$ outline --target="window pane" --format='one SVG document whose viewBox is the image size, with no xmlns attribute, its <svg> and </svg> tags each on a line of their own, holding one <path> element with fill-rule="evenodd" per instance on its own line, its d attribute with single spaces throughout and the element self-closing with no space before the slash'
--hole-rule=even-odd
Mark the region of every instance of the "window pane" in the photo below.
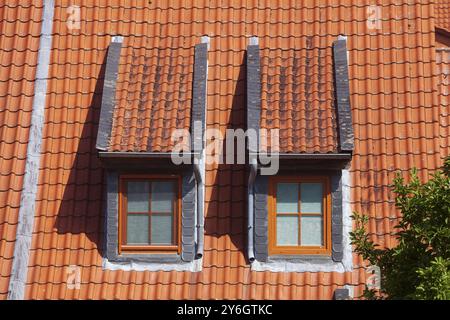
<svg viewBox="0 0 450 320">
<path fill-rule="evenodd" d="M 157 181 L 152 183 L 152 193 L 151 212 L 172 212 L 173 208 L 172 209 L 173 204 L 175 187 L 175 183 L 171 181 Z"/>
<path fill-rule="evenodd" d="M 129 214 L 127 218 L 127 244 L 149 244 L 149 216 L 146 214 Z"/>
<path fill-rule="evenodd" d="M 321 216 L 301 216 L 301 246 L 323 246 L 323 225 Z"/>
<path fill-rule="evenodd" d="M 298 183 L 278 183 L 277 186 L 277 200 L 276 198 L 277 206 L 277 213 L 298 213 Z"/>
<path fill-rule="evenodd" d="M 299 245 L 298 242 L 298 216 L 278 215 L 277 218 L 277 245 L 282 246 L 291 246 L 289 245 L 295 246 Z"/>
<path fill-rule="evenodd" d="M 128 181 L 127 184 L 127 208 L 128 212 L 147 212 L 149 209 L 148 203 L 149 197 L 149 183 L 140 181 Z"/>
<path fill-rule="evenodd" d="M 323 198 L 322 183 L 301 183 L 301 213 L 322 213 L 322 204 Z"/>
<path fill-rule="evenodd" d="M 172 244 L 172 236 L 173 224 L 172 226 L 173 217 L 172 215 L 164 214 L 152 214 L 151 237 L 151 244 Z"/>
</svg>

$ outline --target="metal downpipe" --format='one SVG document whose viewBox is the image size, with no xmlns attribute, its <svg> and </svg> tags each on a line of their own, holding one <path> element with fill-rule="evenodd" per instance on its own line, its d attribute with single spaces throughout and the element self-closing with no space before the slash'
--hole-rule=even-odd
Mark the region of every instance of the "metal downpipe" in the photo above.
<svg viewBox="0 0 450 320">
<path fill-rule="evenodd" d="M 202 258 L 203 254 L 204 244 L 204 214 L 203 210 L 204 204 L 203 198 L 204 188 L 204 184 L 201 173 L 200 169 L 200 165 L 198 163 L 194 163 L 194 174 L 196 179 L 197 185 L 197 222 L 196 226 L 197 230 L 197 246 L 196 251 L 195 258 L 198 259 Z"/>
<path fill-rule="evenodd" d="M 250 165 L 250 171 L 248 183 L 248 258 L 250 262 L 255 261 L 254 248 L 254 182 L 256 177 L 257 171 L 257 160 L 252 158 Z"/>
</svg>

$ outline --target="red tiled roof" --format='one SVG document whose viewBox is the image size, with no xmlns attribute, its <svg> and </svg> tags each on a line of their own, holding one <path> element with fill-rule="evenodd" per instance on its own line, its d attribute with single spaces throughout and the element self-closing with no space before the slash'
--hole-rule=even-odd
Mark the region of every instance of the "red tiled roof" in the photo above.
<svg viewBox="0 0 450 320">
<path fill-rule="evenodd" d="M 172 150 L 171 135 L 174 129 L 189 129 L 190 124 L 194 44 L 189 44 L 179 38 L 164 38 L 155 43 L 149 37 L 132 39 L 126 38 L 119 64 L 120 65 L 116 91 L 116 98 L 117 102 L 114 109 L 113 124 L 109 151 L 133 151 L 168 152 Z M 189 41 L 195 40 L 192 37 Z"/>
<path fill-rule="evenodd" d="M 262 81 L 262 99 L 261 128 L 274 129 L 280 129 L 280 152 L 307 153 L 338 153 L 336 110 L 334 95 L 332 48 L 332 42 L 318 36 L 300 37 L 294 44 L 295 48 L 286 47 L 282 48 L 263 48 L 261 53 Z M 270 137 L 267 144 L 270 145 Z"/>
<path fill-rule="evenodd" d="M 0 5 L 0 299 L 5 298 L 8 290 L 9 276 L 11 270 L 17 222 L 26 158 L 28 137 L 31 118 L 31 112 L 34 89 L 34 85 L 42 10 L 42 4 L 38 1 L 21 1 L 19 5 L 16 1 L 3 1 Z"/>
<path fill-rule="evenodd" d="M 442 28 L 448 30 L 446 31 L 450 31 L 450 2 L 447 0 L 437 0 L 434 6 L 435 10 L 435 16 L 436 20 L 435 23 L 436 27 Z"/>
<path fill-rule="evenodd" d="M 436 59 L 437 67 L 439 78 L 438 82 L 439 84 L 439 93 L 440 115 L 440 124 L 441 129 L 440 133 L 441 139 L 441 147 L 445 149 L 450 150 L 450 114 L 449 110 L 450 106 L 450 97 L 449 93 L 450 83 L 450 48 L 442 48 L 436 49 Z"/>
<path fill-rule="evenodd" d="M 370 232 L 380 245 L 391 245 L 391 234 L 399 214 L 394 208 L 390 187 L 395 170 L 407 171 L 415 165 L 423 178 L 440 165 L 442 157 L 449 153 L 449 144 L 445 142 L 445 127 L 440 119 L 443 109 L 438 100 L 438 78 L 435 73 L 431 1 L 420 1 L 412 4 L 395 1 L 379 1 L 384 17 L 398 17 L 383 20 L 381 30 L 367 29 L 367 1 L 225 1 L 209 0 L 149 2 L 116 0 L 100 4 L 91 0 L 81 0 L 81 30 L 69 30 L 66 23 L 69 0 L 55 0 L 55 7 L 51 58 L 35 219 L 25 298 L 36 299 L 247 299 L 331 299 L 335 288 L 352 285 L 358 297 L 365 284 L 365 272 L 359 257 L 354 256 L 354 271 L 343 273 L 291 273 L 253 272 L 245 261 L 246 210 L 245 199 L 247 173 L 243 165 L 207 165 L 206 194 L 205 248 L 202 273 L 166 272 L 106 271 L 102 269 L 104 178 L 95 146 L 101 100 L 103 76 L 101 70 L 111 35 L 122 34 L 126 40 L 125 47 L 140 57 L 125 68 L 139 67 L 123 84 L 135 86 L 144 74 L 144 64 L 154 67 L 155 48 L 159 48 L 165 63 L 161 65 L 164 76 L 167 72 L 170 47 L 176 48 L 188 62 L 193 51 L 189 49 L 205 34 L 211 37 L 209 57 L 207 127 L 220 129 L 224 133 L 227 127 L 243 127 L 245 123 L 245 80 L 240 73 L 249 36 L 259 36 L 264 61 L 273 56 L 275 66 L 267 64 L 263 72 L 274 73 L 274 87 L 269 88 L 269 81 L 263 80 L 263 101 L 279 101 L 279 80 L 283 66 L 293 66 L 297 53 L 302 57 L 309 52 L 313 54 L 311 95 L 319 98 L 310 108 L 330 124 L 334 116 L 329 112 L 319 113 L 321 83 L 329 84 L 329 47 L 340 33 L 348 36 L 350 87 L 355 139 L 355 148 L 351 168 L 351 208 L 370 215 Z M 0 295 L 5 296 L 11 250 L 16 220 L 27 130 L 36 53 L 37 38 L 18 36 L 24 32 L 36 35 L 39 18 L 39 7 L 2 9 L 3 21 L 8 10 L 23 14 L 22 21 L 35 20 L 24 24 L 2 23 L 12 29 L 0 38 L 15 47 L 13 58 L 1 52 L 0 61 L 7 71 L 17 68 L 10 66 L 10 59 L 21 58 L 17 73 L 20 84 L 11 77 L 0 85 L 2 107 L 20 111 L 9 116 L 1 132 L 1 170 L 15 170 L 3 172 L 10 180 L 3 188 L 0 216 L 1 260 Z M 155 129 L 143 130 L 136 137 L 159 145 L 164 137 L 163 106 L 171 89 L 163 86 L 155 104 L 145 106 L 146 111 L 158 113 Z M 67 288 L 67 268 L 72 265 L 81 266 L 81 288 L 77 290 Z M 114 133 L 112 148 L 136 149 L 140 145 L 130 138 L 125 143 Z M 309 90 L 287 88 L 286 109 L 291 111 L 290 96 L 299 93 L 301 102 Z M 321 137 L 328 148 L 333 149 L 336 141 L 330 133 Z M 136 112 L 138 88 L 130 98 L 130 111 Z M 331 92 L 327 87 L 322 98 L 327 106 L 332 102 Z M 304 83 L 301 72 L 298 80 L 288 73 L 287 83 Z M 321 72 L 314 61 L 324 54 Z M 312 40 L 310 52 L 304 45 L 310 36 Z M 294 139 L 288 145 L 298 148 Z M 123 120 L 117 115 L 116 124 Z"/>
<path fill-rule="evenodd" d="M 190 125 L 194 44 L 195 38 L 192 37 L 182 42 L 177 38 L 167 38 L 159 41 L 159 47 L 146 48 L 141 42 L 135 48 L 126 41 L 119 63 L 119 76 L 117 82 L 116 96 L 110 145 L 108 151 L 148 152 L 170 152 L 172 148 L 171 133 L 176 129 L 189 129 Z M 267 129 L 280 129 L 280 152 L 311 153 L 338 153 L 336 115 L 334 97 L 332 42 L 320 48 L 320 37 L 311 36 L 296 42 L 297 48 L 261 48 L 262 102 L 261 127 Z M 245 79 L 242 71 L 236 83 L 234 95 L 237 99 L 245 95 Z"/>
</svg>

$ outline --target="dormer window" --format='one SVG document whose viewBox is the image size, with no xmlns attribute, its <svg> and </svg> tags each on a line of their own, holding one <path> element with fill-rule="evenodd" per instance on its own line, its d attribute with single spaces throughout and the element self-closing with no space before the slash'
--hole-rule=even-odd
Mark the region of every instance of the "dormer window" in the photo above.
<svg viewBox="0 0 450 320">
<path fill-rule="evenodd" d="M 119 215 L 120 252 L 134 252 L 138 253 L 153 252 L 178 252 L 180 248 L 179 243 L 180 234 L 179 232 L 180 210 L 180 177 L 175 176 L 155 175 L 124 175 L 120 177 L 120 206 Z"/>
<path fill-rule="evenodd" d="M 103 166 L 106 171 L 106 219 L 104 261 L 105 268 L 117 269 L 198 271 L 202 266 L 197 262 L 203 257 L 204 214 L 204 177 L 205 171 L 203 155 L 206 107 L 206 97 L 208 38 L 202 38 L 202 42 L 188 48 L 178 47 L 167 52 L 157 47 L 146 48 L 144 53 L 127 43 L 127 38 L 115 37 L 108 48 L 99 127 L 96 146 Z M 184 161 L 178 162 L 173 159 L 180 157 L 177 138 L 179 131 L 190 138 L 183 141 L 182 157 Z M 153 60 L 147 59 L 156 53 L 160 58 L 160 64 L 154 69 Z M 130 55 L 134 57 L 130 63 L 126 62 Z M 178 72 L 174 72 L 180 66 L 184 67 Z"/>
<path fill-rule="evenodd" d="M 331 203 L 328 177 L 312 176 L 302 176 L 296 177 L 279 176 L 273 177 L 269 180 L 269 254 L 330 254 L 331 209 L 330 207 Z"/>
<path fill-rule="evenodd" d="M 255 131 L 264 130 L 265 134 L 260 139 L 258 148 L 248 146 L 249 167 L 248 200 L 249 205 L 248 256 L 254 271 L 296 271 L 348 269 L 351 249 L 344 241 L 348 236 L 343 214 L 344 196 L 343 188 L 349 162 L 351 161 L 354 141 L 349 92 L 347 45 L 346 37 L 339 37 L 330 48 L 315 47 L 287 50 L 267 48 L 260 50 L 256 40 L 247 47 L 247 127 Z M 278 160 L 278 170 L 274 173 L 266 173 L 269 166 L 264 160 L 265 153 Z M 327 85 L 312 81 L 315 72 L 327 74 Z M 302 63 L 304 56 L 325 57 L 316 64 Z M 281 65 L 271 63 L 272 55 L 285 56 Z M 263 138 L 269 136 L 279 140 L 269 142 Z"/>
</svg>

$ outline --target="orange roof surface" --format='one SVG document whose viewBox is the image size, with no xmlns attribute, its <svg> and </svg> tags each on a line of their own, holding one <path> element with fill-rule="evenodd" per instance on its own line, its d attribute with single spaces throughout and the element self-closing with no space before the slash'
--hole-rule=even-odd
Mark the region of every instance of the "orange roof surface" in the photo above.
<svg viewBox="0 0 450 320">
<path fill-rule="evenodd" d="M 193 47 L 204 34 L 210 37 L 208 80 L 207 127 L 222 130 L 245 126 L 245 80 L 241 71 L 249 36 L 258 36 L 262 53 L 263 123 L 280 122 L 287 137 L 292 136 L 286 143 L 293 150 L 322 148 L 327 152 L 336 148 L 336 138 L 329 128 L 333 123 L 334 115 L 331 108 L 317 112 L 322 105 L 329 106 L 333 100 L 330 75 L 332 42 L 341 34 L 348 36 L 350 89 L 355 145 L 351 167 L 351 209 L 370 215 L 370 234 L 379 244 L 389 246 L 393 244 L 392 232 L 398 218 L 389 186 L 397 169 L 405 172 L 415 166 L 424 179 L 441 164 L 443 157 L 449 154 L 448 108 L 444 108 L 441 81 L 437 73 L 434 42 L 433 1 L 408 2 L 379 0 L 382 16 L 380 29 L 368 28 L 368 1 L 332 0 L 308 1 L 229 0 L 155 1 L 83 0 L 78 2 L 81 9 L 81 29 L 71 31 L 67 26 L 67 9 L 73 1 L 55 0 L 52 46 L 34 228 L 25 297 L 29 299 L 331 299 L 335 289 L 347 285 L 353 286 L 355 296 L 361 295 L 366 276 L 361 259 L 355 255 L 353 272 L 339 273 L 327 272 L 283 273 L 251 271 L 245 258 L 246 228 L 246 183 L 248 174 L 244 165 L 207 165 L 205 211 L 205 248 L 202 272 L 103 271 L 101 251 L 103 244 L 104 172 L 97 157 L 95 145 L 101 104 L 103 76 L 102 66 L 112 34 L 124 36 L 124 48 L 118 86 L 122 113 L 115 113 L 115 128 L 134 121 L 136 130 L 123 135 L 112 134 L 110 150 L 164 150 L 167 129 L 175 125 L 188 126 L 189 116 L 191 68 L 182 68 L 192 62 Z M 0 297 L 6 297 L 23 172 L 39 31 L 41 2 L 0 7 L 1 26 L 0 137 L 1 186 L 0 191 Z M 301 121 L 298 125 L 284 119 L 283 110 L 291 110 L 294 99 L 311 103 L 311 118 L 319 118 L 312 128 L 302 128 L 303 114 L 294 115 Z M 67 270 L 71 265 L 81 266 L 81 289 L 70 289 L 67 285 Z M 151 87 L 159 66 L 163 85 L 159 88 Z M 296 58 L 302 61 L 298 79 L 292 75 Z M 269 116 L 266 109 L 269 102 L 280 107 Z M 303 62 L 310 53 L 312 61 L 307 71 Z M 314 144 L 302 144 L 310 131 Z M 171 72 L 174 84 L 163 81 Z M 180 88 L 186 89 L 185 96 L 180 99 Z M 311 87 L 304 89 L 309 76 Z M 175 119 L 173 110 L 181 110 Z"/>
<path fill-rule="evenodd" d="M 18 1 L 3 1 L 0 5 L 0 299 L 5 298 L 8 290 L 9 276 L 11 269 L 18 214 L 26 159 L 27 145 L 31 116 L 32 101 L 34 92 L 34 83 L 41 22 L 42 6 L 38 1 L 31 1 L 16 2 Z"/>
<path fill-rule="evenodd" d="M 447 0 L 437 0 L 434 6 L 435 6 L 435 13 L 436 21 L 435 23 L 436 27 L 442 28 L 448 30 L 446 31 L 450 31 L 450 2 Z"/>
<path fill-rule="evenodd" d="M 126 37 L 122 48 L 116 92 L 116 104 L 114 109 L 113 122 L 109 151 L 135 151 L 168 152 L 172 150 L 171 139 L 171 133 L 176 129 L 189 129 L 190 125 L 193 66 L 194 51 L 192 43 L 188 43 L 180 38 L 165 37 L 154 43 L 153 39 L 145 37 L 133 38 Z M 194 41 L 193 36 L 189 41 Z"/>
<path fill-rule="evenodd" d="M 450 48 L 440 48 L 436 50 L 436 60 L 438 69 L 439 79 L 439 99 L 441 118 L 441 130 L 440 134 L 441 138 L 441 147 L 446 148 L 450 148 L 450 115 L 449 111 L 450 103 L 449 93 L 450 83 Z"/>
<path fill-rule="evenodd" d="M 261 128 L 274 129 L 280 129 L 280 152 L 309 153 L 338 153 L 338 148 L 334 90 L 332 48 L 332 43 L 329 39 L 316 35 L 299 37 L 296 41 L 291 44 L 293 48 L 279 48 L 275 47 L 261 48 L 262 97 Z M 270 146 L 270 138 L 267 142 Z"/>
<path fill-rule="evenodd" d="M 160 40 L 157 47 L 148 47 L 151 40 L 144 38 L 147 45 L 126 38 L 121 54 L 112 129 L 108 151 L 131 151 L 170 152 L 172 148 L 171 133 L 176 129 L 189 129 L 190 125 L 194 45 L 198 38 L 192 37 L 183 39 L 168 37 Z M 294 152 L 319 153 L 338 152 L 337 131 L 334 96 L 332 49 L 332 43 L 325 44 L 325 39 L 317 36 L 299 38 L 294 49 L 261 48 L 262 83 L 262 118 L 261 127 L 268 129 L 280 129 L 280 152 Z M 243 61 L 241 61 L 239 73 L 234 90 L 234 105 L 238 106 L 244 103 L 246 83 Z M 237 122 L 234 126 L 241 127 Z"/>
</svg>

